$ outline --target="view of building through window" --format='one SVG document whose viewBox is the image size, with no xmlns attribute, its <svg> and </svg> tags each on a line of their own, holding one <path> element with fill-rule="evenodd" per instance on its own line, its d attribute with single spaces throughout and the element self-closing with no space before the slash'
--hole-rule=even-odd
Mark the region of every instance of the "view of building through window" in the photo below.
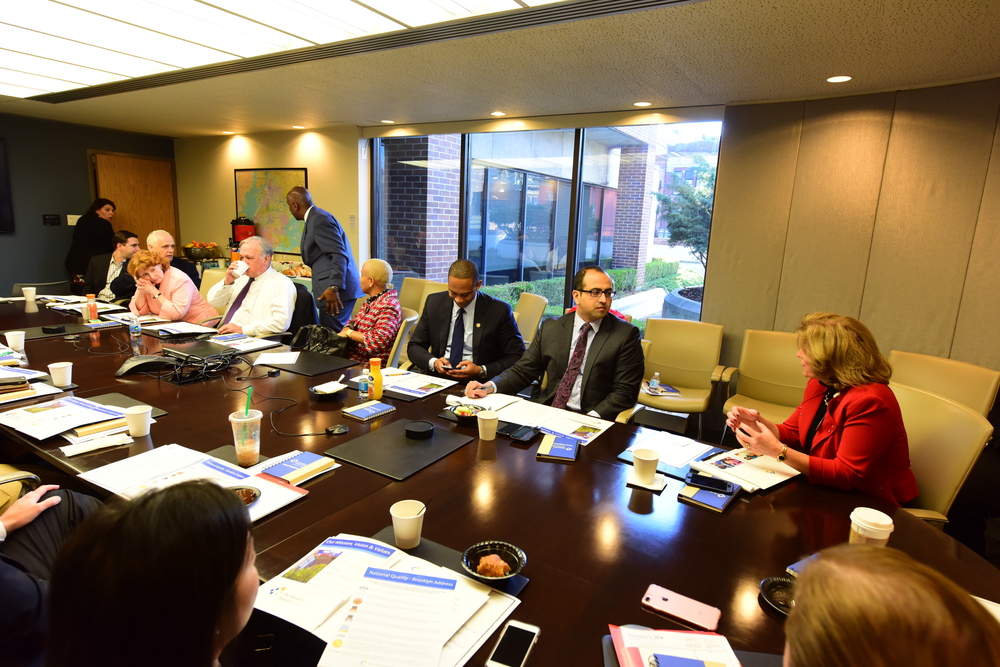
<svg viewBox="0 0 1000 667">
<path fill-rule="evenodd" d="M 378 208 L 376 240 L 378 255 L 391 263 L 398 274 L 445 281 L 449 263 L 458 256 L 460 235 L 465 238 L 468 258 L 478 264 L 487 292 L 514 305 L 522 291 L 547 297 L 550 317 L 564 313 L 572 275 L 583 266 L 597 264 L 611 273 L 618 293 L 612 306 L 642 328 L 646 317 L 699 319 L 721 127 L 719 122 L 471 134 L 467 136 L 469 159 L 467 192 L 460 192 L 461 135 L 442 135 L 381 139 L 376 144 L 380 172 L 377 181 Z M 570 220 L 574 180 L 574 148 L 582 131 L 581 197 L 576 224 Z M 465 197 L 465 220 L 459 219 L 460 198 Z"/>
</svg>

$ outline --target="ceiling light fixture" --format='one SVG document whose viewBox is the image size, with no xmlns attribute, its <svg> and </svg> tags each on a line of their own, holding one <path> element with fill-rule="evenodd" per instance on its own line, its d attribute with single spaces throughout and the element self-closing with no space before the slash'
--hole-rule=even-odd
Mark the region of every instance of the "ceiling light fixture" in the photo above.
<svg viewBox="0 0 1000 667">
<path fill-rule="evenodd" d="M 396 122 L 392 120 L 381 120 L 380 122 L 384 124 L 393 124 Z"/>
<path fill-rule="evenodd" d="M 505 116 L 507 114 L 504 112 L 499 111 L 495 111 L 490 113 L 490 115 L 494 116 L 499 117 Z"/>
<path fill-rule="evenodd" d="M 842 76 L 834 76 L 827 78 L 827 81 L 833 83 L 838 83 L 850 81 L 853 78 L 850 76 L 840 75 Z"/>
<path fill-rule="evenodd" d="M 294 124 L 293 129 L 305 129 L 305 126 L 295 125 Z"/>
<path fill-rule="evenodd" d="M 633 106 L 640 107 L 647 107 L 651 106 L 651 102 L 637 102 L 633 104 L 635 105 Z"/>
<path fill-rule="evenodd" d="M 223 131 L 222 134 L 227 135 L 233 135 L 234 133 L 235 132 L 227 131 Z"/>
</svg>

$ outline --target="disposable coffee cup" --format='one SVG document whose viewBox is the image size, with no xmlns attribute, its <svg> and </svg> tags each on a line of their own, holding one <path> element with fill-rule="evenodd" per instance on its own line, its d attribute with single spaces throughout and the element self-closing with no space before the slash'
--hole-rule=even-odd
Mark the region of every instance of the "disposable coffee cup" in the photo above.
<svg viewBox="0 0 1000 667">
<path fill-rule="evenodd" d="M 126 408 L 125 413 L 125 417 L 128 428 L 129 435 L 133 437 L 140 437 L 149 435 L 151 423 L 151 406 L 145 405 L 139 405 Z"/>
<path fill-rule="evenodd" d="M 22 293 L 26 301 L 34 301 L 36 297 L 36 287 L 22 287 Z"/>
<path fill-rule="evenodd" d="M 249 265 L 245 261 L 239 260 L 236 264 L 232 271 L 238 277 L 243 276 L 249 268 Z"/>
<path fill-rule="evenodd" d="M 885 546 L 894 527 L 891 517 L 875 509 L 863 507 L 858 507 L 850 514 L 851 524 L 849 539 L 849 544 L 865 544 L 873 546 Z"/>
<path fill-rule="evenodd" d="M 421 536 L 423 518 L 425 513 L 426 506 L 422 502 L 415 500 L 403 500 L 393 504 L 390 508 L 396 546 L 401 549 L 412 549 L 419 545 Z"/>
<path fill-rule="evenodd" d="M 656 470 L 659 459 L 659 454 L 653 450 L 647 449 L 639 449 L 633 451 L 633 464 L 635 476 L 635 480 L 640 484 L 649 485 L 653 484 L 655 480 Z"/>
<path fill-rule="evenodd" d="M 259 460 L 260 444 L 260 424 L 262 417 L 262 412 L 257 410 L 241 411 L 230 413 L 229 420 L 231 422 L 238 464 L 243 467 L 249 467 L 257 464 Z"/>
<path fill-rule="evenodd" d="M 24 331 L 8 331 L 5 335 L 7 345 L 13 350 L 18 352 L 22 351 L 24 347 L 25 333 Z"/>
<path fill-rule="evenodd" d="M 479 412 L 477 416 L 480 440 L 487 440 L 485 441 L 495 440 L 498 423 L 498 416 L 496 412 L 485 410 Z"/>
<path fill-rule="evenodd" d="M 72 384 L 72 362 L 58 362 L 47 365 L 52 380 L 52 384 L 57 387 L 65 387 Z"/>
</svg>

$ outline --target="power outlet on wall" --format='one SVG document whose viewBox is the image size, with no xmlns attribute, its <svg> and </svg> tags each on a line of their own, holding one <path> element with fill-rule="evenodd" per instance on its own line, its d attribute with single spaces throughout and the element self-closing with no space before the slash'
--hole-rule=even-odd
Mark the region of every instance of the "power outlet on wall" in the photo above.
<svg viewBox="0 0 1000 667">
<path fill-rule="evenodd" d="M 354 213 L 349 216 L 350 222 L 350 227 L 352 230 L 357 229 L 357 217 Z"/>
</svg>

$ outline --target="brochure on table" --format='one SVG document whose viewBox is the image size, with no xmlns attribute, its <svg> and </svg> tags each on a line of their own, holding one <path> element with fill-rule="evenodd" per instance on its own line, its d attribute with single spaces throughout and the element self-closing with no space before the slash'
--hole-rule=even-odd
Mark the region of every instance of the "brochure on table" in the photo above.
<svg viewBox="0 0 1000 667">
<path fill-rule="evenodd" d="M 89 307 L 85 298 L 82 302 L 68 303 L 54 302 L 50 302 L 47 306 L 56 310 L 77 315 L 83 314 L 81 308 L 85 306 Z M 123 306 L 101 302 L 95 302 L 98 313 L 102 315 L 106 313 L 118 311 L 124 311 L 128 309 Z"/>
<path fill-rule="evenodd" d="M 38 378 L 46 377 L 49 373 L 33 370 L 26 368 L 7 366 L 0 366 L 0 378 L 24 378 L 30 382 Z M 4 349 L 0 349 L 0 356 L 9 356 L 13 351 L 6 352 L 9 348 Z"/>
<path fill-rule="evenodd" d="M 144 331 L 151 331 L 160 334 L 164 333 L 177 335 L 184 334 L 190 334 L 194 335 L 208 333 L 216 333 L 217 329 L 186 322 L 182 321 L 172 322 L 159 324 L 147 325 L 141 326 Z"/>
<path fill-rule="evenodd" d="M 76 397 L 68 397 L 62 399 L 15 409 L 0 414 L 0 424 L 7 426 L 36 439 L 42 440 L 85 425 L 124 417 L 124 409 L 100 404 Z M 35 383 L 32 387 L 45 388 L 47 393 L 58 393 L 63 391 L 42 383 Z"/>
<path fill-rule="evenodd" d="M 244 470 L 203 453 L 172 443 L 85 473 L 79 477 L 129 499 L 148 489 L 160 488 L 195 479 L 205 479 L 213 481 L 224 487 L 241 486 L 252 486 L 261 492 L 260 497 L 248 507 L 251 520 L 255 521 L 302 497 L 308 491 L 285 483 L 258 475 L 263 464 Z"/>
<path fill-rule="evenodd" d="M 767 489 L 799 474 L 795 469 L 771 457 L 751 453 L 741 448 L 719 454 L 704 461 L 695 460 L 690 463 L 692 469 L 741 485 L 745 490 L 751 493 L 761 489 Z"/>
<path fill-rule="evenodd" d="M 666 431 L 662 431 L 643 439 L 636 444 L 629 447 L 626 451 L 635 451 L 639 449 L 649 449 L 655 451 L 659 456 L 659 462 L 674 468 L 683 468 L 713 449 L 712 445 L 701 443 L 693 439 L 671 433 Z"/>
<path fill-rule="evenodd" d="M 101 315 L 102 319 L 122 323 L 128 325 L 134 316 L 138 320 L 141 326 L 164 322 L 170 322 L 171 320 L 156 315 L 150 314 L 136 316 L 129 312 L 124 313 L 106 313 Z"/>
<path fill-rule="evenodd" d="M 724 636 L 713 633 L 642 629 L 634 627 L 609 625 L 610 631 L 621 667 L 646 667 L 651 664 L 650 659 L 653 655 L 662 655 L 698 661 L 705 665 L 721 665 L 727 667 L 740 667 L 740 662 Z"/>
<path fill-rule="evenodd" d="M 394 367 L 387 367 L 381 370 L 384 389 L 391 389 L 411 396 L 424 397 L 458 384 L 456 381 L 399 369 Z M 354 377 L 347 382 L 356 387 L 358 378 Z"/>
<path fill-rule="evenodd" d="M 449 397 L 445 400 L 449 405 L 462 404 L 481 405 L 487 409 L 496 411 L 501 421 L 535 428 L 547 433 L 571 437 L 586 445 L 612 426 L 613 422 L 525 400 L 519 397 L 500 394 L 490 394 L 480 399 L 473 399 L 465 397 Z"/>
<path fill-rule="evenodd" d="M 281 346 L 279 342 L 258 338 L 251 337 L 244 334 L 226 334 L 211 338 L 211 342 L 228 346 L 233 348 L 241 352 L 250 352 L 258 350 L 271 348 Z"/>
<path fill-rule="evenodd" d="M 328 644 L 320 665 L 354 664 L 362 653 L 367 665 L 399 665 L 405 656 L 405 665 L 456 667 L 465 663 L 520 602 L 516 598 L 494 590 L 457 573 L 409 555 L 377 540 L 342 533 L 323 542 L 288 570 L 260 587 L 255 606 L 314 633 Z M 393 643 L 384 642 L 388 627 L 392 629 Z"/>
</svg>

